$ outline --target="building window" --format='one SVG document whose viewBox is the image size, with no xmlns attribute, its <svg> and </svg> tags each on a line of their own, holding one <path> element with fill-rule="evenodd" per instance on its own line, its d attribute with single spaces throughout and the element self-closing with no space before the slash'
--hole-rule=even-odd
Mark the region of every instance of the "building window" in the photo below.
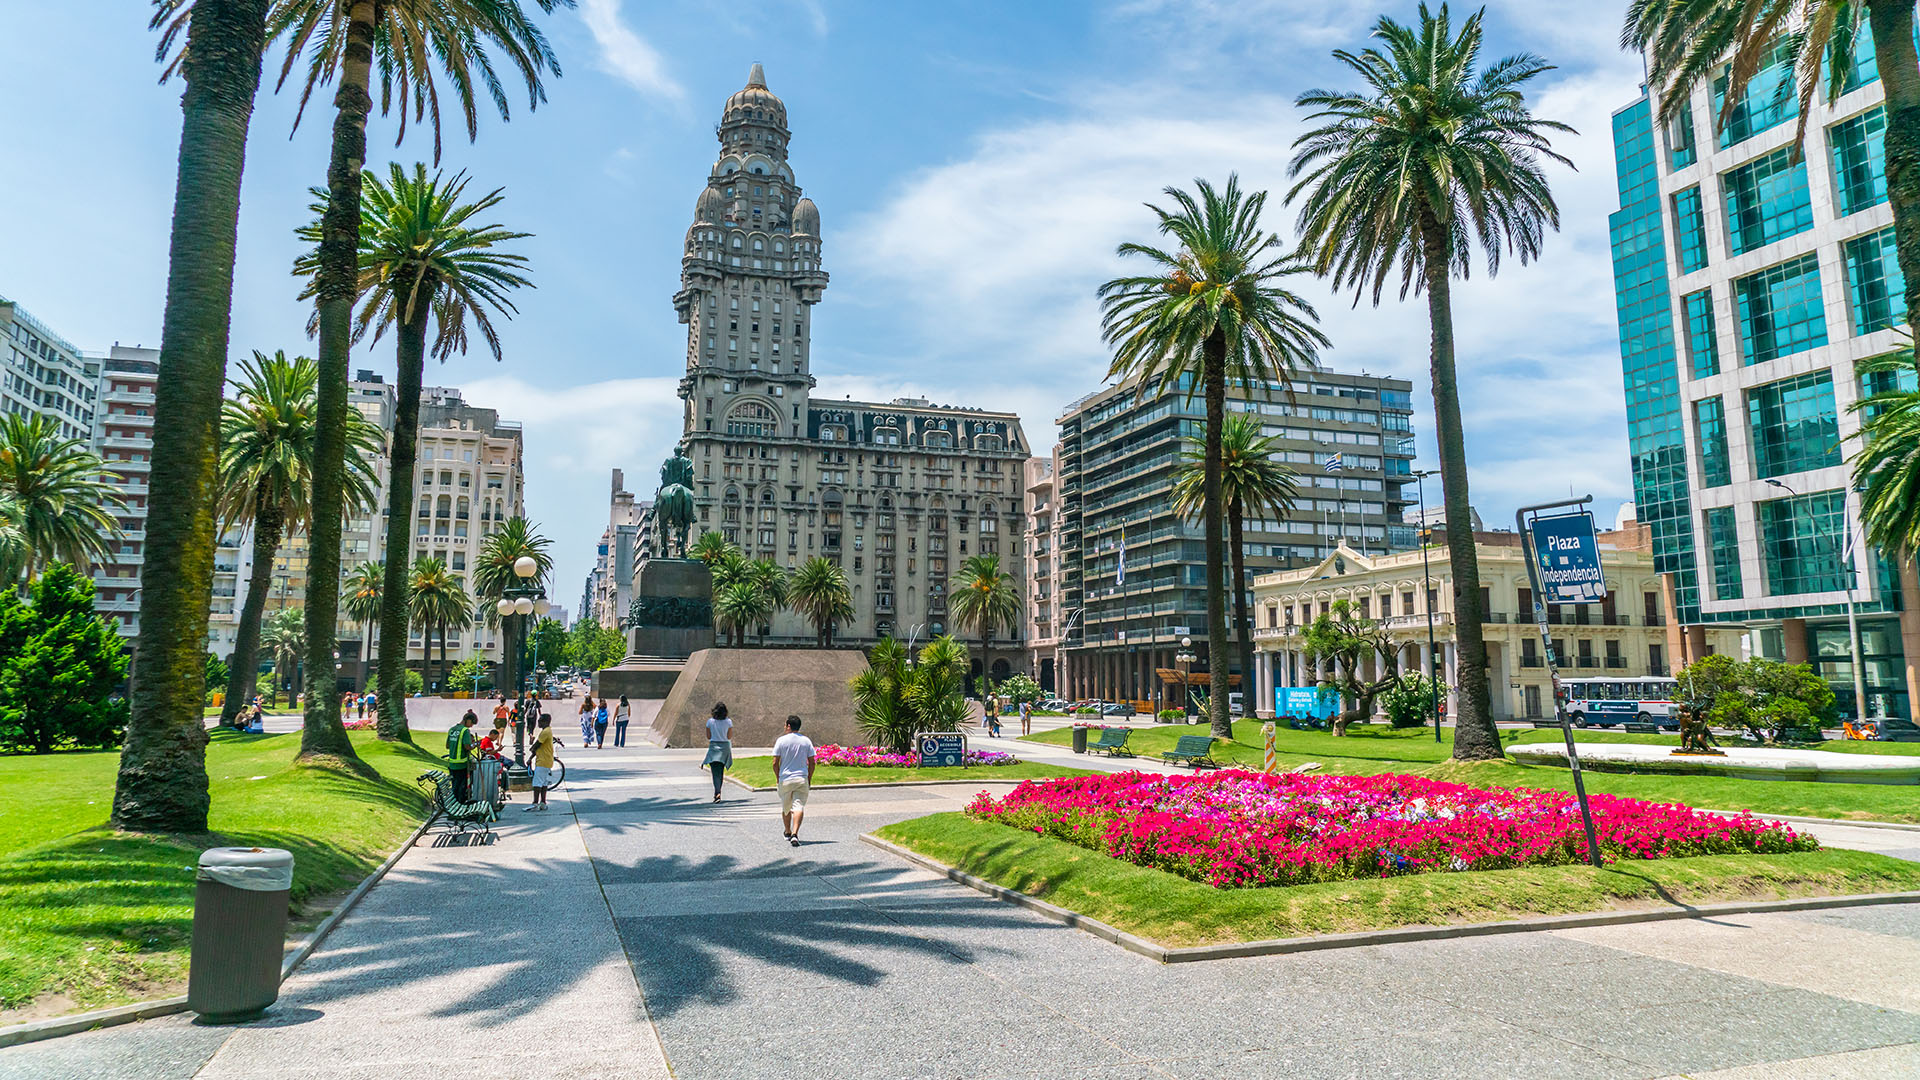
<svg viewBox="0 0 1920 1080">
<path fill-rule="evenodd" d="M 1783 148 L 1723 174 L 1722 179 L 1731 253 L 1738 255 L 1811 228 L 1812 220 L 1805 160 L 1793 161 L 1794 150 Z"/>
<path fill-rule="evenodd" d="M 749 401 L 739 403 L 729 413 L 726 420 L 726 430 L 729 435 L 763 438 L 777 436 L 777 418 L 770 408 L 758 402 Z"/>
<path fill-rule="evenodd" d="M 1670 156 L 1670 168 L 1675 171 L 1693 165 L 1697 159 L 1697 148 L 1690 108 L 1682 111 L 1668 127 L 1667 132 Z"/>
<path fill-rule="evenodd" d="M 1797 115 L 1797 102 L 1793 85 L 1792 36 L 1781 36 L 1761 59 L 1758 71 L 1748 82 L 1745 96 L 1734 105 L 1719 135 L 1719 146 L 1724 149 L 1792 119 Z M 1715 79 L 1712 89 L 1712 109 L 1715 116 L 1726 114 L 1727 70 L 1723 67 L 1721 75 Z"/>
<path fill-rule="evenodd" d="M 1731 482 L 1729 454 L 1723 404 L 1720 396 L 1696 400 L 1694 407 L 1696 434 L 1700 452 L 1703 487 L 1721 487 Z"/>
<path fill-rule="evenodd" d="M 1775 265 L 1734 281 L 1743 359 L 1750 366 L 1826 344 L 1827 336 L 1821 299 L 1817 254 L 1810 254 Z"/>
<path fill-rule="evenodd" d="M 1759 503 L 1759 515 L 1769 592 L 1775 596 L 1844 590 L 1847 581 L 1839 555 L 1845 508 L 1844 491 L 1831 490 Z"/>
<path fill-rule="evenodd" d="M 1871 110 L 1828 128 L 1828 140 L 1835 180 L 1836 199 L 1840 216 L 1847 216 L 1887 200 L 1884 156 L 1885 113 L 1883 108 L 1877 106 Z"/>
<path fill-rule="evenodd" d="M 1831 375 L 1822 371 L 1773 383 L 1747 391 L 1747 402 L 1756 477 L 1765 478 L 1842 464 Z"/>
<path fill-rule="evenodd" d="M 1688 344 L 1693 378 L 1699 379 L 1720 373 L 1711 289 L 1687 295 L 1683 300 Z"/>
<path fill-rule="evenodd" d="M 1743 591 L 1735 509 L 1731 507 L 1719 507 L 1705 510 L 1705 525 L 1709 540 L 1715 599 L 1720 600 L 1742 599 Z"/>
<path fill-rule="evenodd" d="M 1844 261 L 1847 273 L 1855 334 L 1864 334 L 1906 322 L 1904 277 L 1898 266 L 1894 230 L 1889 227 L 1845 241 L 1843 247 Z"/>
<path fill-rule="evenodd" d="M 1699 187 L 1695 186 L 1675 193 L 1672 197 L 1678 265 L 1681 273 L 1690 273 L 1704 268 L 1707 264 L 1704 218 Z"/>
</svg>

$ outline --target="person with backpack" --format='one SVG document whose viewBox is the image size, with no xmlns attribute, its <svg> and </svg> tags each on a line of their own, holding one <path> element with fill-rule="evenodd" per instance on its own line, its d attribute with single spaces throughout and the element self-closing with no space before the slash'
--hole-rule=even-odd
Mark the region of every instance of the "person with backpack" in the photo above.
<svg viewBox="0 0 1920 1080">
<path fill-rule="evenodd" d="M 458 723 L 448 731 L 446 743 L 447 749 L 448 771 L 456 801 L 462 803 L 470 802 L 470 781 L 472 760 L 475 750 L 475 737 L 473 729 L 478 723 L 478 716 L 469 708 Z"/>
</svg>

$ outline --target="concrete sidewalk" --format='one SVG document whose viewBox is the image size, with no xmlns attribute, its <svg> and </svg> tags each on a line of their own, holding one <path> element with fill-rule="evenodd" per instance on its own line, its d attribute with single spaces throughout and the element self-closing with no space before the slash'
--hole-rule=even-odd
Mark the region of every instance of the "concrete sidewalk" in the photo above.
<svg viewBox="0 0 1920 1080">
<path fill-rule="evenodd" d="M 279 1002 L 261 1022 L 205 1028 L 175 1017 L 0 1051 L 0 1079 L 53 1080 L 92 1077 L 150 1080 L 389 1080 L 396 1076 L 475 1075 L 582 1080 L 665 1078 L 670 1074 L 564 788 L 545 814 L 522 813 L 527 796 L 508 804 L 494 844 L 457 844 L 435 830 L 421 839 L 282 989 Z"/>
</svg>

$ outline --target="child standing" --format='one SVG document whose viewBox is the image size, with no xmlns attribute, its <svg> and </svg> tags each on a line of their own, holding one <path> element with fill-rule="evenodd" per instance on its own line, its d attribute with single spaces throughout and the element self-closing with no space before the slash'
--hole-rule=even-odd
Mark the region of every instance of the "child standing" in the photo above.
<svg viewBox="0 0 1920 1080">
<path fill-rule="evenodd" d="M 604 748 L 605 735 L 609 724 L 609 711 L 607 702 L 603 697 L 594 716 L 593 729 L 596 749 Z"/>
<path fill-rule="evenodd" d="M 543 713 L 538 720 L 538 734 L 534 743 L 534 767 L 532 771 L 533 801 L 523 812 L 545 811 L 548 807 L 547 794 L 550 783 L 556 743 L 551 730 L 551 716 Z"/>
</svg>

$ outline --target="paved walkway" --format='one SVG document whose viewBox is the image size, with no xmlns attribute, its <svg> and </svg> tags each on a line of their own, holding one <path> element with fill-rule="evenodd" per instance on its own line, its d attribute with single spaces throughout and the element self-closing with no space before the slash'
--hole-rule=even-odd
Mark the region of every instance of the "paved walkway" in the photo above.
<svg viewBox="0 0 1920 1080">
<path fill-rule="evenodd" d="M 296 1078 L 474 1074 L 583 1080 L 600 1077 L 764 1078 L 1569 1077 L 1882 1077 L 1920 1073 L 1920 911 L 1905 906 L 1439 941 L 1189 965 L 1160 965 L 905 865 L 856 839 L 881 824 L 964 804 L 970 786 L 817 791 L 799 850 L 781 840 L 775 800 L 730 788 L 716 807 L 696 753 L 638 746 L 618 751 L 567 750 L 569 784 L 549 815 L 511 815 L 495 846 L 415 848 L 289 984 L 269 1021 L 237 1028 L 200 1028 L 178 1017 L 1 1051 L 0 1078 Z"/>
</svg>

